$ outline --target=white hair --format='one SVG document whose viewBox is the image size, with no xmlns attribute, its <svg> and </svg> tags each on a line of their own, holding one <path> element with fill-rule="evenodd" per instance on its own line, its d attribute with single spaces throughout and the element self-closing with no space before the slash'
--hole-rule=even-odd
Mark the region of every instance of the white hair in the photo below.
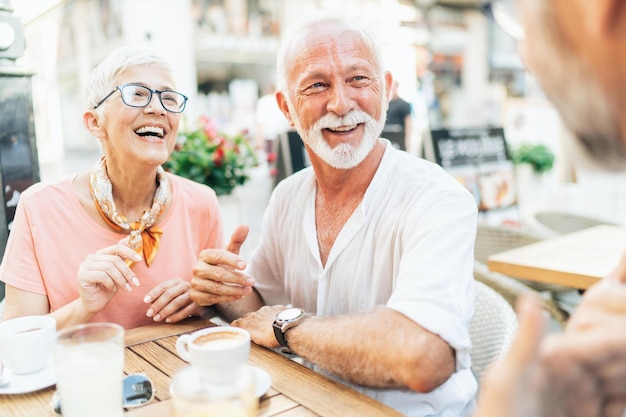
<svg viewBox="0 0 626 417">
<path fill-rule="evenodd" d="M 327 12 L 320 12 L 308 17 L 303 20 L 292 29 L 281 44 L 277 56 L 277 80 L 276 85 L 278 91 L 286 95 L 287 93 L 287 74 L 296 56 L 295 48 L 299 40 L 308 33 L 322 30 L 328 26 L 341 26 L 350 31 L 358 35 L 363 41 L 372 55 L 380 76 L 383 77 L 384 70 L 381 52 L 379 47 L 372 36 L 363 28 L 340 17 L 335 14 Z"/>
</svg>

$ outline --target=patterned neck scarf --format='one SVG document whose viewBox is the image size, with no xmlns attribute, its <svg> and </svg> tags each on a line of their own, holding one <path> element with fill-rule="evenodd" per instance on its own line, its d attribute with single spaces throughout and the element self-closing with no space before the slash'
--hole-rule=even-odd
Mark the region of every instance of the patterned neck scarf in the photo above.
<svg viewBox="0 0 626 417">
<path fill-rule="evenodd" d="M 143 251 L 143 257 L 149 267 L 157 254 L 160 238 L 163 232 L 160 228 L 154 226 L 171 196 L 169 182 L 162 167 L 157 168 L 157 187 L 153 200 L 151 208 L 144 210 L 142 216 L 138 220 L 130 222 L 122 215 L 117 212 L 112 193 L 112 184 L 107 174 L 105 157 L 103 156 L 96 164 L 90 175 L 90 189 L 97 209 L 106 223 L 116 231 L 130 231 L 129 243 L 131 248 L 141 255 Z M 135 264 L 127 259 L 126 263 L 131 267 Z"/>
</svg>

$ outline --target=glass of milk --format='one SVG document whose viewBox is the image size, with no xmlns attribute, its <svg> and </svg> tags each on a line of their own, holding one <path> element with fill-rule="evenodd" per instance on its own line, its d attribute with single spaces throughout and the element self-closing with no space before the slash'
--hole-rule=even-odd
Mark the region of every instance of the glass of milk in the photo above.
<svg viewBox="0 0 626 417">
<path fill-rule="evenodd" d="M 124 346 L 124 328 L 114 323 L 90 323 L 67 328 L 59 331 L 53 348 L 54 367 L 57 378 L 57 389 L 61 396 L 63 417 L 123 417 L 123 384 Z"/>
</svg>

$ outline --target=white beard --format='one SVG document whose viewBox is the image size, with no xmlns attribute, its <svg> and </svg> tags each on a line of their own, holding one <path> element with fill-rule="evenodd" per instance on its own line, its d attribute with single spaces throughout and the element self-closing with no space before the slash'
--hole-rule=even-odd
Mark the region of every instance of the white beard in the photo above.
<svg viewBox="0 0 626 417">
<path fill-rule="evenodd" d="M 305 130 L 290 101 L 286 100 L 295 126 L 304 143 L 321 159 L 334 168 L 347 170 L 355 167 L 363 161 L 374 147 L 384 127 L 386 116 L 387 101 L 385 92 L 383 91 L 381 103 L 381 117 L 377 120 L 362 110 L 352 110 L 342 118 L 330 112 L 323 116 L 309 129 Z M 356 146 L 346 143 L 339 144 L 333 148 L 326 143 L 322 134 L 323 128 L 336 129 L 343 126 L 351 126 L 364 123 L 364 133 L 360 143 Z"/>
</svg>

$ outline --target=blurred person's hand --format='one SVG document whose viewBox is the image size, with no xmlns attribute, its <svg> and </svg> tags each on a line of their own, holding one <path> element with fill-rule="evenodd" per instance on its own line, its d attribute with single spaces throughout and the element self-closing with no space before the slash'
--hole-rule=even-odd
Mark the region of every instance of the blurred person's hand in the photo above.
<svg viewBox="0 0 626 417">
<path fill-rule="evenodd" d="M 614 271 L 587 291 L 570 319 L 562 336 L 548 339 L 543 348 L 544 363 L 551 376 L 551 383 L 565 385 L 571 394 L 572 400 L 569 405 L 569 410 L 572 416 L 591 416 L 596 415 L 605 417 L 622 416 L 626 405 L 626 255 Z"/>
<path fill-rule="evenodd" d="M 224 303 L 236 301 L 253 292 L 254 279 L 243 272 L 246 267 L 245 261 L 238 256 L 241 248 L 247 237 L 249 230 L 248 225 L 240 225 L 235 229 L 228 244 L 225 249 L 207 249 L 200 252 L 199 260 L 193 270 L 193 276 L 191 282 L 191 299 L 200 306 L 209 306 L 219 303 Z"/>
<path fill-rule="evenodd" d="M 478 401 L 478 410 L 474 417 L 557 417 L 548 413 L 545 408 L 544 399 L 545 382 L 541 368 L 540 346 L 546 327 L 546 318 L 539 303 L 530 297 L 519 299 L 516 310 L 518 315 L 519 322 L 517 334 L 507 354 L 501 361 L 494 364 L 489 368 L 481 382 L 480 395 Z"/>
<path fill-rule="evenodd" d="M 482 386 L 477 417 L 516 416 L 555 417 L 622 417 L 626 406 L 626 312 L 626 256 L 618 267 L 608 276 L 587 291 L 568 323 L 563 333 L 550 334 L 542 341 L 542 336 L 545 326 L 539 306 L 525 299 L 518 308 L 519 324 L 518 334 L 505 358 L 487 372 Z"/>
</svg>

